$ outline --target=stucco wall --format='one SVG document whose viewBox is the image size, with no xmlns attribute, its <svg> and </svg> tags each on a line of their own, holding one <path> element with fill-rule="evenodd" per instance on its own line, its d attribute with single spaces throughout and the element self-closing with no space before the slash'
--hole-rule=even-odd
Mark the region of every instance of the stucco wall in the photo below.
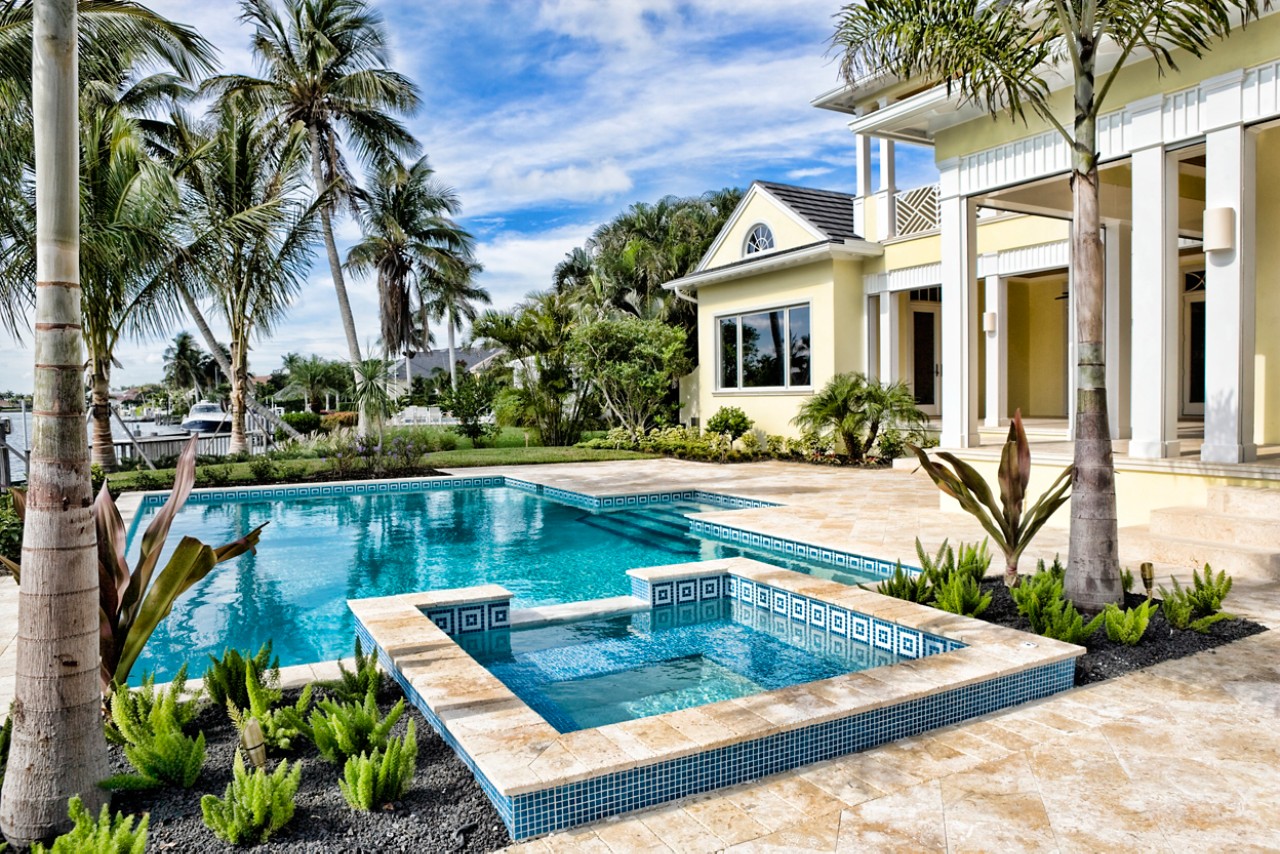
<svg viewBox="0 0 1280 854">
<path fill-rule="evenodd" d="M 1067 328 L 1068 302 L 1056 299 L 1065 289 L 1065 277 L 1029 280 L 1011 280 L 1008 285 L 1009 337 L 1008 362 L 1008 414 L 1020 409 L 1025 417 L 1065 417 L 1067 390 Z"/>
</svg>

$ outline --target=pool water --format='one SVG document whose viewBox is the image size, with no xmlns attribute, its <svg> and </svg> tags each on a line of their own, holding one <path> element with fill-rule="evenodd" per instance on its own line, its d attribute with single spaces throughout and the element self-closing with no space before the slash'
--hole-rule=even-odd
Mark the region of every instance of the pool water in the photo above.
<svg viewBox="0 0 1280 854">
<path fill-rule="evenodd" d="M 826 633 L 808 629 L 784 618 L 773 620 L 755 608 L 727 599 L 609 617 L 481 633 L 484 637 L 460 636 L 459 642 L 472 656 L 560 732 L 569 732 L 741 697 L 896 662 L 898 657 L 853 641 L 832 649 Z"/>
<path fill-rule="evenodd" d="M 135 682 L 150 670 L 162 681 L 188 660 L 193 677 L 204 673 L 208 654 L 219 655 L 227 648 L 254 650 L 270 639 L 283 666 L 335 659 L 352 653 L 355 624 L 345 600 L 496 582 L 511 591 L 515 608 L 629 594 L 627 569 L 748 554 L 781 566 L 856 584 L 868 578 L 832 568 L 817 567 L 691 535 L 684 514 L 724 508 L 695 503 L 672 503 L 631 510 L 593 513 L 515 489 L 497 487 L 378 495 L 357 495 L 187 505 L 175 518 L 168 542 L 171 550 L 185 534 L 218 546 L 268 521 L 256 551 L 219 566 L 181 598 L 157 628 L 132 673 Z M 141 510 L 128 547 L 135 561 L 141 534 L 157 508 Z"/>
</svg>

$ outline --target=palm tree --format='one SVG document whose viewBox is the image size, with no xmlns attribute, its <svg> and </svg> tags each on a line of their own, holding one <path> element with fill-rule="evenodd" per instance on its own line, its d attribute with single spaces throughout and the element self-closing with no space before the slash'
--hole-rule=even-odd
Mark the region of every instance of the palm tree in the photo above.
<svg viewBox="0 0 1280 854">
<path fill-rule="evenodd" d="M 376 272 L 381 322 L 381 340 L 384 352 L 413 354 L 430 343 L 428 303 L 432 297 L 428 291 L 432 284 L 470 261 L 472 237 L 451 219 L 460 210 L 456 193 L 436 180 L 425 156 L 407 167 L 395 159 L 375 169 L 372 182 L 360 204 L 363 237 L 348 253 L 347 268 L 360 273 Z"/>
<path fill-rule="evenodd" d="M 185 245 L 181 254 L 194 268 L 218 306 L 231 333 L 230 366 L 231 454 L 249 451 L 245 427 L 249 383 L 248 354 L 251 336 L 268 333 L 298 290 L 310 263 L 310 246 L 314 238 L 312 209 L 304 198 L 308 152 L 305 131 L 300 123 L 283 127 L 255 112 L 243 98 L 233 97 L 222 100 L 201 127 L 183 133 L 186 162 L 178 169 L 184 180 Z"/>
<path fill-rule="evenodd" d="M 388 55 L 383 19 L 362 0 L 283 0 L 282 12 L 272 0 L 241 0 L 242 19 L 255 28 L 252 45 L 264 71 L 263 77 L 223 76 L 209 82 L 215 92 L 239 91 L 265 105 L 282 124 L 301 122 L 308 132 L 312 177 L 317 194 L 330 187 L 331 193 L 320 211 L 321 227 L 353 372 L 360 369 L 362 356 L 333 230 L 333 216 L 340 202 L 351 199 L 354 187 L 341 144 L 344 140 L 365 162 L 380 163 L 397 154 L 404 156 L 415 154 L 419 145 L 395 116 L 416 110 L 419 99 L 413 82 L 385 66 Z"/>
<path fill-rule="evenodd" d="M 457 389 L 456 333 L 462 330 L 465 324 L 474 323 L 478 315 L 477 305 L 487 305 L 491 303 L 491 298 L 487 290 L 473 283 L 472 279 L 482 268 L 477 262 L 468 262 L 443 268 L 432 276 L 430 311 L 435 319 L 444 320 L 447 333 L 447 342 L 451 388 Z"/>
<path fill-rule="evenodd" d="M 885 383 L 868 379 L 863 373 L 847 373 L 834 376 L 823 389 L 804 403 L 792 423 L 804 430 L 823 434 L 833 433 L 839 438 L 847 456 L 853 461 L 861 461 L 874 444 L 882 429 L 893 427 L 922 428 L 928 419 L 917 405 L 913 395 L 903 382 Z"/>
<path fill-rule="evenodd" d="M 290 353 L 283 358 L 288 383 L 275 397 L 281 400 L 303 399 L 312 411 L 318 413 L 322 411 L 325 398 L 328 394 L 339 395 L 350 383 L 348 371 L 340 362 L 333 362 L 314 355 L 306 357 Z"/>
<path fill-rule="evenodd" d="M 163 353 L 165 369 L 165 382 L 175 390 L 193 390 L 196 397 L 201 396 L 200 383 L 202 376 L 202 363 L 207 354 L 202 350 L 192 334 L 184 330 L 178 333 Z"/>
<path fill-rule="evenodd" d="M 67 828 L 67 799 L 78 794 L 93 813 L 108 797 L 98 784 L 108 773 L 99 688 L 98 575 L 82 388 L 83 355 L 79 279 L 79 176 L 77 160 L 77 18 L 74 0 L 47 0 L 35 5 L 32 101 L 36 143 L 35 178 L 39 214 L 36 224 L 36 302 L 33 445 L 30 451 L 19 607 L 18 660 L 25 662 L 16 675 L 12 742 L 0 802 L 0 830 L 11 843 L 24 847 Z"/>
<path fill-rule="evenodd" d="M 1023 119 L 1028 109 L 1058 131 L 1072 151 L 1071 184 L 1073 190 L 1072 277 L 1079 344 L 1069 562 L 1065 583 L 1067 596 L 1083 609 L 1093 612 L 1123 598 L 1119 567 L 1114 462 L 1109 436 L 1105 383 L 1104 312 L 1105 281 L 1100 226 L 1097 120 L 1114 82 L 1133 54 L 1150 56 L 1159 72 L 1175 68 L 1175 49 L 1198 57 L 1231 32 L 1233 17 L 1256 18 L 1265 2 L 1254 0 L 1025 0 L 1021 2 L 983 2 L 979 0 L 868 0 L 842 9 L 833 42 L 842 54 L 842 75 L 850 82 L 872 73 L 945 84 L 961 101 L 981 107 L 991 114 Z M 1073 88 L 1072 118 L 1060 117 L 1053 109 L 1051 87 L 1065 75 Z M 1098 52 L 1107 43 L 1119 49 L 1115 64 L 1099 77 Z"/>
</svg>

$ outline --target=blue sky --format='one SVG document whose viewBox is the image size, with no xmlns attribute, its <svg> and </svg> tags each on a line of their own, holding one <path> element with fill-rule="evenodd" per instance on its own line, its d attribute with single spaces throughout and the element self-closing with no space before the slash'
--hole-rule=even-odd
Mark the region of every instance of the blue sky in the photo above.
<svg viewBox="0 0 1280 854">
<path fill-rule="evenodd" d="M 838 3 L 831 0 L 518 0 L 370 0 L 388 22 L 395 67 L 413 78 L 423 92 L 423 108 L 408 121 L 441 178 L 456 188 L 463 203 L 463 223 L 476 235 L 483 283 L 499 308 L 510 306 L 531 290 L 548 285 L 553 266 L 603 222 L 635 201 L 651 201 L 667 194 L 686 195 L 766 179 L 850 191 L 854 188 L 853 147 L 845 116 L 809 106 L 810 99 L 836 86 L 837 76 L 827 45 Z M 345 356 L 326 264 L 318 254 L 309 282 L 271 340 L 257 342 L 250 361 L 255 372 L 269 372 L 287 351 Z M 194 5 L 187 0 L 152 0 L 153 9 L 196 27 L 220 49 L 224 71 L 254 71 L 247 31 L 229 11 L 229 0 Z M 158 380 L 163 341 L 123 343 L 114 385 Z M 0 337 L 0 388 L 30 388 L 30 349 Z M 377 335 L 376 301 L 370 282 L 351 282 L 353 307 L 363 344 Z M 899 149 L 898 181 L 904 188 L 931 180 L 931 156 Z M 339 224 L 339 239 L 349 243 L 358 233 L 349 218 Z"/>
</svg>

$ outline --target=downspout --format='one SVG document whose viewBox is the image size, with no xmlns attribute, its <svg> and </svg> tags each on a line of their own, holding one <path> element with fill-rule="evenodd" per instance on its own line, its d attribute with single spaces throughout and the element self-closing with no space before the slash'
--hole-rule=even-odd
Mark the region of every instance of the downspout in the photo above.
<svg viewBox="0 0 1280 854">
<path fill-rule="evenodd" d="M 688 294 L 677 286 L 672 288 L 672 292 L 676 295 L 677 298 L 682 299 L 694 305 L 699 305 L 697 298 Z"/>
</svg>

